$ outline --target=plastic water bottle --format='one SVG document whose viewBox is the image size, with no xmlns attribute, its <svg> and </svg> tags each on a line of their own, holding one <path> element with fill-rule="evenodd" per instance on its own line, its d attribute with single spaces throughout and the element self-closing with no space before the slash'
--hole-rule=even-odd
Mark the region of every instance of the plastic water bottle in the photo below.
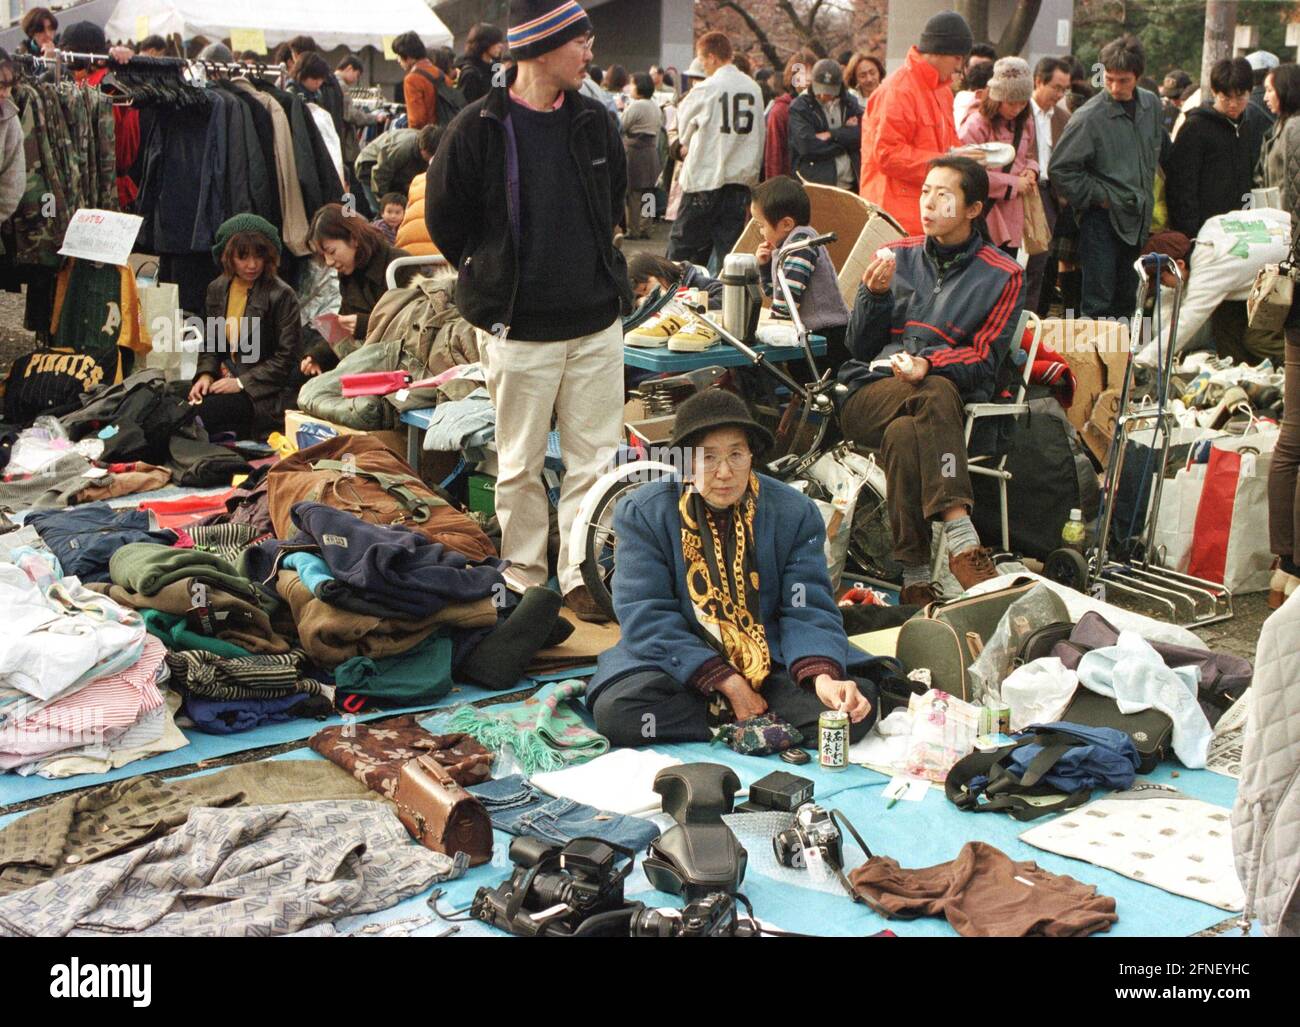
<svg viewBox="0 0 1300 1027">
<path fill-rule="evenodd" d="M 1069 518 L 1063 527 L 1061 536 L 1063 546 L 1083 554 L 1085 548 L 1086 532 L 1080 508 L 1071 509 Z"/>
</svg>

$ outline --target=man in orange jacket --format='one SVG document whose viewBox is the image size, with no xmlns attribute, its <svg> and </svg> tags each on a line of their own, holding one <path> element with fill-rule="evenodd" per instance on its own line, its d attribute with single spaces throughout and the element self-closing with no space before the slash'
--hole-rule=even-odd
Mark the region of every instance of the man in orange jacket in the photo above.
<svg viewBox="0 0 1300 1027">
<path fill-rule="evenodd" d="M 960 146 L 953 115 L 952 77 L 961 69 L 973 46 L 973 35 L 965 19 L 954 11 L 945 11 L 928 19 L 917 45 L 910 49 L 903 67 L 889 75 L 868 101 L 861 139 L 860 195 L 891 213 L 909 236 L 921 234 L 920 193 L 932 160 Z"/>
</svg>

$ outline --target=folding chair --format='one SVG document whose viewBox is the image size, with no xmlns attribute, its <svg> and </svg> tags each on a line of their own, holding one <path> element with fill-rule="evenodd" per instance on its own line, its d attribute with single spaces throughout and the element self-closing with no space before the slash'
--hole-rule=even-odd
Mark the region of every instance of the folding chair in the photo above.
<svg viewBox="0 0 1300 1027">
<path fill-rule="evenodd" d="M 974 428 L 981 419 L 996 417 L 1019 417 L 1030 412 L 1025 398 L 1031 379 L 1033 366 L 1042 336 L 1042 321 L 1036 313 L 1030 310 L 1024 310 L 1018 321 L 1008 359 L 1014 361 L 1018 353 L 1024 353 L 1023 341 L 1026 330 L 1032 330 L 1032 339 L 1012 402 L 966 403 L 965 408 L 966 418 L 964 436 L 968 452 L 968 470 L 970 474 L 994 478 L 998 483 L 1002 549 L 1007 552 L 1011 549 L 1008 502 L 1008 483 L 1013 476 L 1006 466 L 1009 453 L 969 456 L 969 449 Z M 940 532 L 932 572 L 935 581 L 946 557 L 946 544 L 944 532 Z"/>
<path fill-rule="evenodd" d="M 812 226 L 820 232 L 837 232 L 837 240 L 825 247 L 836 271 L 839 287 L 846 304 L 852 308 L 863 272 L 877 250 L 886 243 L 905 236 L 902 228 L 887 212 L 854 193 L 838 188 L 805 182 L 804 186 L 810 198 Z M 753 253 L 761 240 L 761 233 L 756 221 L 751 218 L 731 252 Z"/>
</svg>

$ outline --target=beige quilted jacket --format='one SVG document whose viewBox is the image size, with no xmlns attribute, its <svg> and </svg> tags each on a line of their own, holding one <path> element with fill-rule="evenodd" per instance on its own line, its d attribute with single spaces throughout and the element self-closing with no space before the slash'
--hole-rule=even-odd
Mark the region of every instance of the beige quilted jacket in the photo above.
<svg viewBox="0 0 1300 1027">
<path fill-rule="evenodd" d="M 1238 793 L 1232 814 L 1234 852 L 1238 873 L 1247 894 L 1245 918 L 1257 917 L 1265 934 L 1272 936 L 1300 936 L 1300 706 L 1300 591 L 1266 621 L 1259 638 L 1252 686 Z"/>
</svg>

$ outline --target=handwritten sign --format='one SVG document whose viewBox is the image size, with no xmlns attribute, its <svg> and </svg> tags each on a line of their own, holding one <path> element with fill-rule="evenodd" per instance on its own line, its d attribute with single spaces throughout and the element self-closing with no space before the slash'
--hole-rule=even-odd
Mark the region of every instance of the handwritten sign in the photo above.
<svg viewBox="0 0 1300 1027">
<path fill-rule="evenodd" d="M 397 61 L 397 56 L 391 47 L 396 36 L 383 36 L 382 39 L 384 56 L 386 60 Z"/>
<path fill-rule="evenodd" d="M 60 255 L 115 265 L 126 265 L 143 221 L 141 216 L 109 211 L 84 208 L 74 212 L 64 237 L 62 248 L 58 251 Z"/>
<path fill-rule="evenodd" d="M 264 30 L 260 28 L 249 29 L 239 28 L 231 28 L 231 50 L 237 55 L 246 51 L 250 51 L 259 54 L 266 54 L 268 50 Z"/>
</svg>

